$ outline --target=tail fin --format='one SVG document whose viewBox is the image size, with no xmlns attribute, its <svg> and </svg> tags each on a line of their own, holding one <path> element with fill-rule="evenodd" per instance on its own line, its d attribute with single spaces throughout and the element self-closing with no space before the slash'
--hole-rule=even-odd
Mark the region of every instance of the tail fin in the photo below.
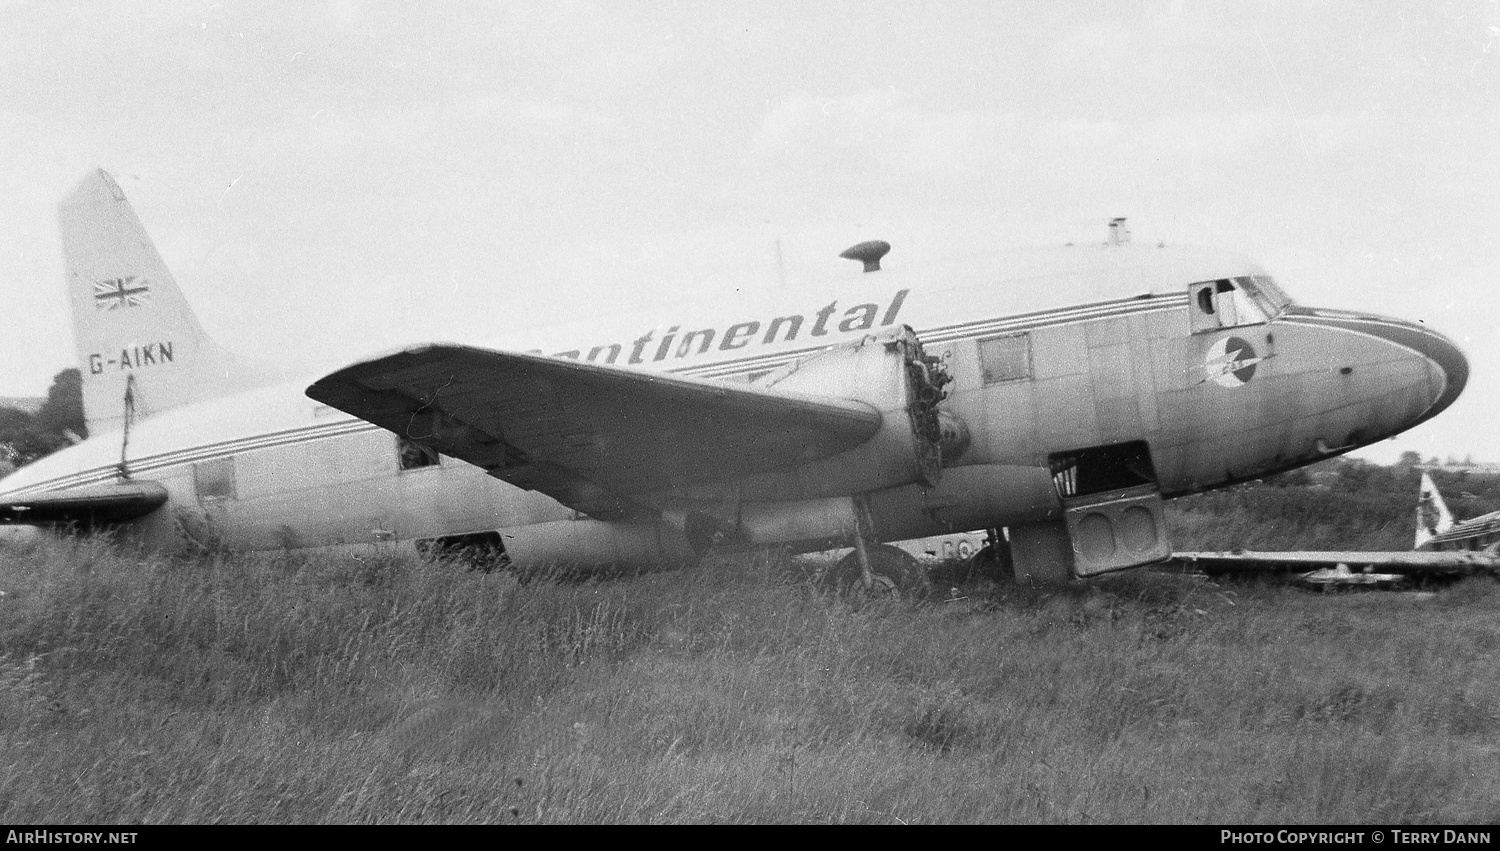
<svg viewBox="0 0 1500 851">
<path fill-rule="evenodd" d="M 1428 474 L 1424 473 L 1421 480 L 1417 510 L 1417 525 L 1414 549 L 1421 549 L 1429 540 L 1454 526 L 1455 522 L 1440 493 Z"/>
<path fill-rule="evenodd" d="M 104 170 L 98 170 L 86 176 L 60 206 L 60 225 L 83 389 L 84 414 L 91 435 L 121 425 L 128 413 L 136 419 L 242 387 L 245 373 L 232 356 L 206 336 L 162 260 L 117 184 Z"/>
</svg>

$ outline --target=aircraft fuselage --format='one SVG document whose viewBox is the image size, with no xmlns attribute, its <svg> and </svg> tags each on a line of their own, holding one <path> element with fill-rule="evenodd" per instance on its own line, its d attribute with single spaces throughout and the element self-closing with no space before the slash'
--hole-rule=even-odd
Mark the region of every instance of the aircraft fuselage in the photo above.
<svg viewBox="0 0 1500 851">
<path fill-rule="evenodd" d="M 1168 498 L 1263 476 L 1386 438 L 1436 414 L 1455 399 L 1467 378 L 1467 364 L 1448 340 L 1415 324 L 1359 314 L 1290 305 L 1260 269 L 1233 254 L 1168 249 L 1083 247 L 1012 255 L 991 266 L 926 280 L 890 271 L 859 275 L 828 288 L 771 292 L 737 303 L 661 312 L 667 322 L 648 316 L 609 317 L 506 339 L 504 348 L 730 382 L 761 380 L 801 358 L 882 330 L 908 324 L 954 378 L 942 407 L 967 430 L 966 445 L 950 447 L 943 484 L 935 488 L 909 485 L 874 495 L 876 536 L 889 540 L 1058 519 L 1073 497 L 1146 485 Z M 132 426 L 122 462 L 120 432 L 100 434 L 0 480 L 0 496 L 11 497 L 131 477 L 159 482 L 169 492 L 169 503 L 131 527 L 153 547 L 197 546 L 252 550 L 396 546 L 481 533 L 524 534 L 525 528 L 578 521 L 578 513 L 539 493 L 522 490 L 454 458 L 425 466 L 404 455 L 396 435 L 308 399 L 303 380 L 153 414 Z M 747 537 L 754 543 L 827 544 L 822 533 L 800 532 L 795 516 L 809 511 L 791 487 L 778 497 L 756 496 L 735 510 L 770 518 Z M 152 368 L 134 355 L 107 364 L 84 363 L 84 376 Z"/>
</svg>

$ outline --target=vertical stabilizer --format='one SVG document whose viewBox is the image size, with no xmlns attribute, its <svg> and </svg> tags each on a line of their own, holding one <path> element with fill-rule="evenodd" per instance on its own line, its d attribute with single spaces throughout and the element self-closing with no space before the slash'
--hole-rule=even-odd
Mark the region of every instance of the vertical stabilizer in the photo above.
<svg viewBox="0 0 1500 851">
<path fill-rule="evenodd" d="M 1452 528 L 1455 524 L 1452 516 L 1436 486 L 1428 474 L 1424 473 L 1421 480 L 1417 510 L 1417 525 L 1414 549 L 1420 549 L 1435 536 Z"/>
<path fill-rule="evenodd" d="M 234 390 L 244 385 L 242 372 L 234 358 L 205 335 L 174 280 L 116 182 L 101 169 L 87 175 L 60 206 L 60 227 L 83 389 L 84 412 L 91 435 L 121 426 L 128 406 L 136 419 Z"/>
</svg>

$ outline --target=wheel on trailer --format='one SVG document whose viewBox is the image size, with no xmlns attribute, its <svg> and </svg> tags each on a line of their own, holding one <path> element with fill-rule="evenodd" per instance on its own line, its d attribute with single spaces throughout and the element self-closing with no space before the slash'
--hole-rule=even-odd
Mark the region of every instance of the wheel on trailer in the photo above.
<svg viewBox="0 0 1500 851">
<path fill-rule="evenodd" d="M 873 585 L 867 589 L 864 584 L 857 550 L 850 552 L 828 571 L 825 577 L 825 584 L 847 599 L 858 601 L 869 599 L 924 599 L 931 589 L 926 570 L 912 555 L 896 547 L 885 544 L 869 544 L 866 548 Z"/>
</svg>

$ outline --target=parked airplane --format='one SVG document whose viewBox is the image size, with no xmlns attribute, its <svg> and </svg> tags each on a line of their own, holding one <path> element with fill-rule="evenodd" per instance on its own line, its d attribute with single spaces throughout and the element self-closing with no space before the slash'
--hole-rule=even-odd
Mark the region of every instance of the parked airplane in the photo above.
<svg viewBox="0 0 1500 851">
<path fill-rule="evenodd" d="M 1500 575 L 1500 512 L 1492 512 L 1457 524 L 1430 475 L 1424 472 L 1420 482 L 1416 512 L 1416 532 L 1413 550 L 1402 552 L 1360 551 L 1249 551 L 1178 553 L 1174 557 L 1209 573 L 1245 573 L 1309 571 L 1298 576 L 1305 583 L 1319 585 L 1363 585 L 1392 584 L 1409 577 L 1454 577 L 1483 571 Z"/>
<path fill-rule="evenodd" d="M 509 328 L 503 351 L 437 342 L 382 354 L 309 382 L 263 386 L 205 334 L 117 185 L 102 170 L 87 176 L 61 206 L 61 225 L 90 438 L 0 480 L 0 521 L 23 524 L 110 523 L 150 546 L 301 551 L 407 547 L 437 553 L 477 547 L 513 561 L 648 564 L 691 559 L 711 547 L 855 548 L 837 574 L 869 590 L 921 584 L 913 558 L 881 542 L 1005 526 L 1017 578 L 1049 581 L 1084 577 L 1159 561 L 1171 554 L 1161 500 L 1286 470 L 1389 437 L 1434 416 L 1459 397 L 1468 363 L 1447 339 L 1417 324 L 1360 313 L 1299 307 L 1252 261 L 1219 251 L 1113 244 L 1013 252 L 920 273 L 879 269 L 886 243 L 863 243 L 844 253 L 868 272 L 791 292 L 780 289 L 647 315 L 596 316 L 550 329 Z"/>
</svg>

